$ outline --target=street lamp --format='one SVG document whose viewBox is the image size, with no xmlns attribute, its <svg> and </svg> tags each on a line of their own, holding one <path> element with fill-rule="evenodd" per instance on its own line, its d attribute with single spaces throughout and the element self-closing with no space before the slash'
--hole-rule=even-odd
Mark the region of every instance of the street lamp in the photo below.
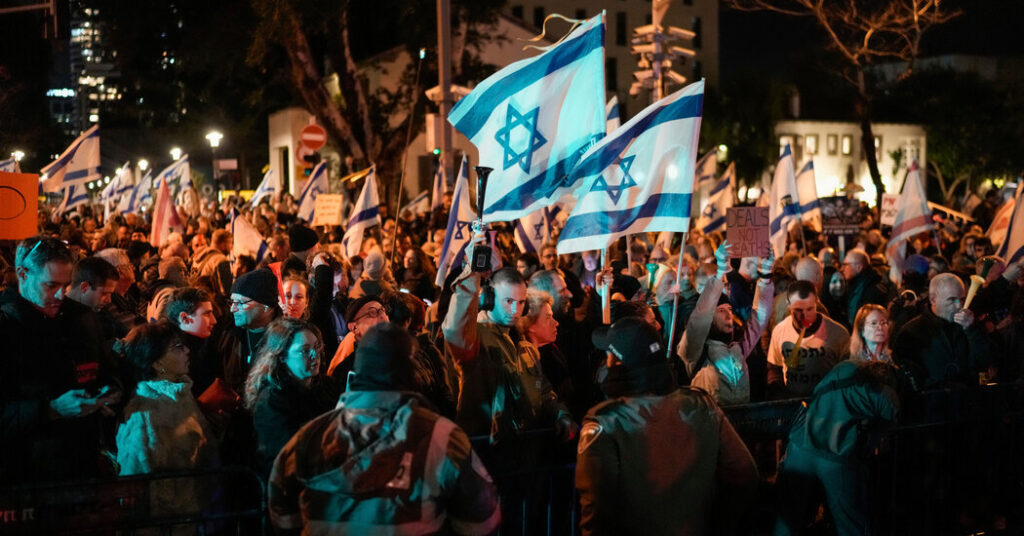
<svg viewBox="0 0 1024 536">
<path fill-rule="evenodd" d="M 223 134 L 215 130 L 208 133 L 205 137 L 209 142 L 211 149 L 212 161 L 211 159 L 212 177 L 213 181 L 217 182 L 217 172 L 216 153 L 221 141 L 224 137 Z"/>
<path fill-rule="evenodd" d="M 11 153 L 11 155 L 15 160 L 16 162 L 20 162 L 25 155 L 26 154 L 22 151 L 20 150 L 16 150 Z"/>
<path fill-rule="evenodd" d="M 138 168 L 142 171 L 146 171 L 148 169 L 149 165 L 149 164 L 148 160 L 144 159 L 140 159 L 137 164 Z"/>
<path fill-rule="evenodd" d="M 181 157 L 183 152 L 181 148 L 179 147 L 174 147 L 170 150 L 170 154 L 175 162 L 179 160 Z"/>
</svg>

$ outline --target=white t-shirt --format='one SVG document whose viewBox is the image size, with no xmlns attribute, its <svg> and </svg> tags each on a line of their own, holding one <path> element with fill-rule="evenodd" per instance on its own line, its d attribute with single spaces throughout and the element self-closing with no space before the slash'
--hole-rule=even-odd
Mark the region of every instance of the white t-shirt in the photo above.
<svg viewBox="0 0 1024 536">
<path fill-rule="evenodd" d="M 773 329 L 767 359 L 769 364 L 782 367 L 786 385 L 790 392 L 797 396 L 809 396 L 819 381 L 831 370 L 833 366 L 849 357 L 849 333 L 845 328 L 826 316 L 820 314 L 816 329 L 812 332 L 808 331 L 800 342 L 800 348 L 797 355 L 792 355 L 800 333 L 794 327 L 793 316 L 789 315 Z"/>
</svg>

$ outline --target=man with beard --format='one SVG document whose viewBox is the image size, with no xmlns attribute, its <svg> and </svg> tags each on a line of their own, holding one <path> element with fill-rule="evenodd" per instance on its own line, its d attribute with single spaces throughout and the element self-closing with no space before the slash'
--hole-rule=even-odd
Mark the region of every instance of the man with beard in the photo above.
<svg viewBox="0 0 1024 536">
<path fill-rule="evenodd" d="M 730 245 L 725 240 L 714 253 L 719 268 L 716 277 L 706 285 L 689 320 L 677 350 L 686 365 L 692 386 L 704 389 L 721 405 L 744 404 L 750 402 L 750 377 L 746 358 L 757 346 L 771 314 L 774 286 L 770 277 L 760 277 L 757 283 L 751 316 L 744 324 L 743 330 L 737 338 L 732 307 L 727 296 L 722 293 L 724 286 L 723 276 L 728 270 L 729 251 Z M 773 259 L 769 257 L 761 260 L 759 269 L 762 274 L 771 274 Z"/>
</svg>

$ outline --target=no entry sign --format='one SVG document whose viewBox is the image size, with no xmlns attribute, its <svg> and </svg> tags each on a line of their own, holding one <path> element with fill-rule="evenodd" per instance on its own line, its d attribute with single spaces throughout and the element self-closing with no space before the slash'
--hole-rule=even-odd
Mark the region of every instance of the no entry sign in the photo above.
<svg viewBox="0 0 1024 536">
<path fill-rule="evenodd" d="M 315 151 L 321 148 L 326 144 L 327 134 L 324 128 L 315 124 L 306 125 L 301 131 L 300 136 L 300 142 L 303 146 Z"/>
</svg>

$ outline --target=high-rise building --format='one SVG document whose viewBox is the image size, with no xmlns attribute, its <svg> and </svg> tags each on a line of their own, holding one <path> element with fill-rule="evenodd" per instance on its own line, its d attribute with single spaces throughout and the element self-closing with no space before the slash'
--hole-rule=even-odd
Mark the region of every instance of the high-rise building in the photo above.
<svg viewBox="0 0 1024 536">
<path fill-rule="evenodd" d="M 71 88 L 74 92 L 72 108 L 68 122 L 74 132 L 80 132 L 99 122 L 104 110 L 122 100 L 123 93 L 118 83 L 120 76 L 115 64 L 117 52 L 109 46 L 106 33 L 107 27 L 98 10 L 85 0 L 72 0 L 70 6 L 70 40 L 67 48 L 70 66 Z"/>
</svg>

